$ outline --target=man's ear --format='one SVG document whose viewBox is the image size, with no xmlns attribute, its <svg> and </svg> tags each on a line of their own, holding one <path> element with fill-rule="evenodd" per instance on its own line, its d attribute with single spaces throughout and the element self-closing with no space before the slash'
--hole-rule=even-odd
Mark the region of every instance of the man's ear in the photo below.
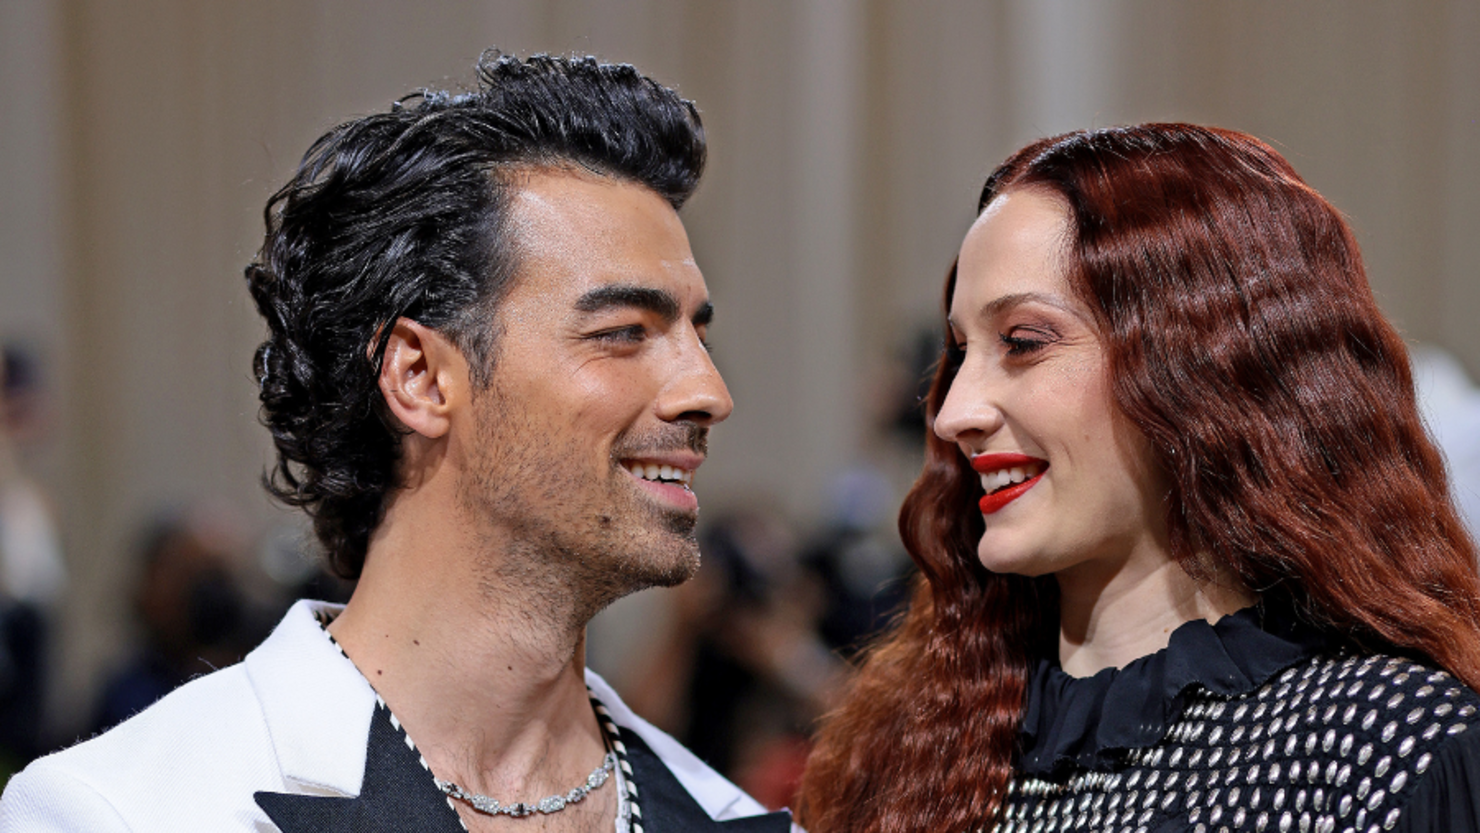
<svg viewBox="0 0 1480 833">
<path fill-rule="evenodd" d="M 441 334 L 405 317 L 395 320 L 384 351 L 378 383 L 391 414 L 410 431 L 428 438 L 439 438 L 449 431 L 451 409 L 465 399 L 469 379 L 466 362 L 459 349 Z"/>
</svg>

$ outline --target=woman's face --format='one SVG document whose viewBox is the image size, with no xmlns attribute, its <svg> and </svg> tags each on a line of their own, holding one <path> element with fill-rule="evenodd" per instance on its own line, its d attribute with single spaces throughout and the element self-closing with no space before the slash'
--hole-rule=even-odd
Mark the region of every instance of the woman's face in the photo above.
<svg viewBox="0 0 1480 833">
<path fill-rule="evenodd" d="M 986 496 L 979 503 L 986 527 L 977 552 L 984 566 L 995 572 L 1031 575 L 1078 573 L 1107 582 L 1132 560 L 1168 560 L 1162 507 L 1168 489 L 1153 464 L 1144 438 L 1113 404 L 1104 349 L 1091 310 L 1070 290 L 1064 268 L 1064 250 L 1071 237 L 1067 205 L 1045 190 L 1017 189 L 998 196 L 978 218 L 963 242 L 950 309 L 950 339 L 965 356 L 932 428 L 939 437 L 957 445 L 981 477 Z"/>
</svg>

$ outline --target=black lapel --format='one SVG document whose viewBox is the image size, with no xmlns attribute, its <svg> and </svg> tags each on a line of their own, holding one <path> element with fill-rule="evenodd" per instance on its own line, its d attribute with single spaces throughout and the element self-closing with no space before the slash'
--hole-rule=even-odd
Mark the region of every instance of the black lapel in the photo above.
<svg viewBox="0 0 1480 833">
<path fill-rule="evenodd" d="M 378 702 L 370 724 L 365 771 L 359 796 L 354 798 L 307 796 L 260 791 L 254 794 L 256 802 L 283 833 L 444 833 L 462 833 L 464 827 L 445 796 L 437 789 L 415 750 L 407 742 L 405 734 L 392 724 L 389 710 Z"/>
<path fill-rule="evenodd" d="M 680 783 L 667 767 L 636 733 L 623 730 L 621 737 L 626 749 L 626 757 L 633 770 L 633 779 L 638 787 L 638 805 L 641 809 L 640 823 L 645 833 L 693 833 L 707 831 L 714 833 L 790 833 L 790 814 L 784 811 L 720 822 L 713 820 Z"/>
</svg>

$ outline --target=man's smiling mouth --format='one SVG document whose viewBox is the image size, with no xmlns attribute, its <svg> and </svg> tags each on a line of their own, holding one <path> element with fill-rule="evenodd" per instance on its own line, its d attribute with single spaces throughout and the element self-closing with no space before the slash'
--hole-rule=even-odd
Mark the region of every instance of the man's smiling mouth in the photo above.
<svg viewBox="0 0 1480 833">
<path fill-rule="evenodd" d="M 691 469 L 685 469 L 666 464 L 646 463 L 638 461 L 624 461 L 623 466 L 637 478 L 655 482 L 679 485 L 686 489 L 691 489 L 694 471 Z"/>
</svg>

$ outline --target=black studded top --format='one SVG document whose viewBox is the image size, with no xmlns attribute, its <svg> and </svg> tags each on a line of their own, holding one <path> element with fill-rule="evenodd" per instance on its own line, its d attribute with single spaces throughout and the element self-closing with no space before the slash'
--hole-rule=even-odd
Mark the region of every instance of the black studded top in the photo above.
<svg viewBox="0 0 1480 833">
<path fill-rule="evenodd" d="M 1012 783 L 996 828 L 999 833 L 1161 833 L 1241 831 L 1319 833 L 1480 832 L 1480 697 L 1445 671 L 1404 658 L 1360 654 L 1280 616 L 1248 610 L 1212 625 L 1198 621 L 1177 629 L 1167 650 L 1122 668 L 1078 681 L 1045 664 L 1030 685 L 1018 777 Z"/>
</svg>

